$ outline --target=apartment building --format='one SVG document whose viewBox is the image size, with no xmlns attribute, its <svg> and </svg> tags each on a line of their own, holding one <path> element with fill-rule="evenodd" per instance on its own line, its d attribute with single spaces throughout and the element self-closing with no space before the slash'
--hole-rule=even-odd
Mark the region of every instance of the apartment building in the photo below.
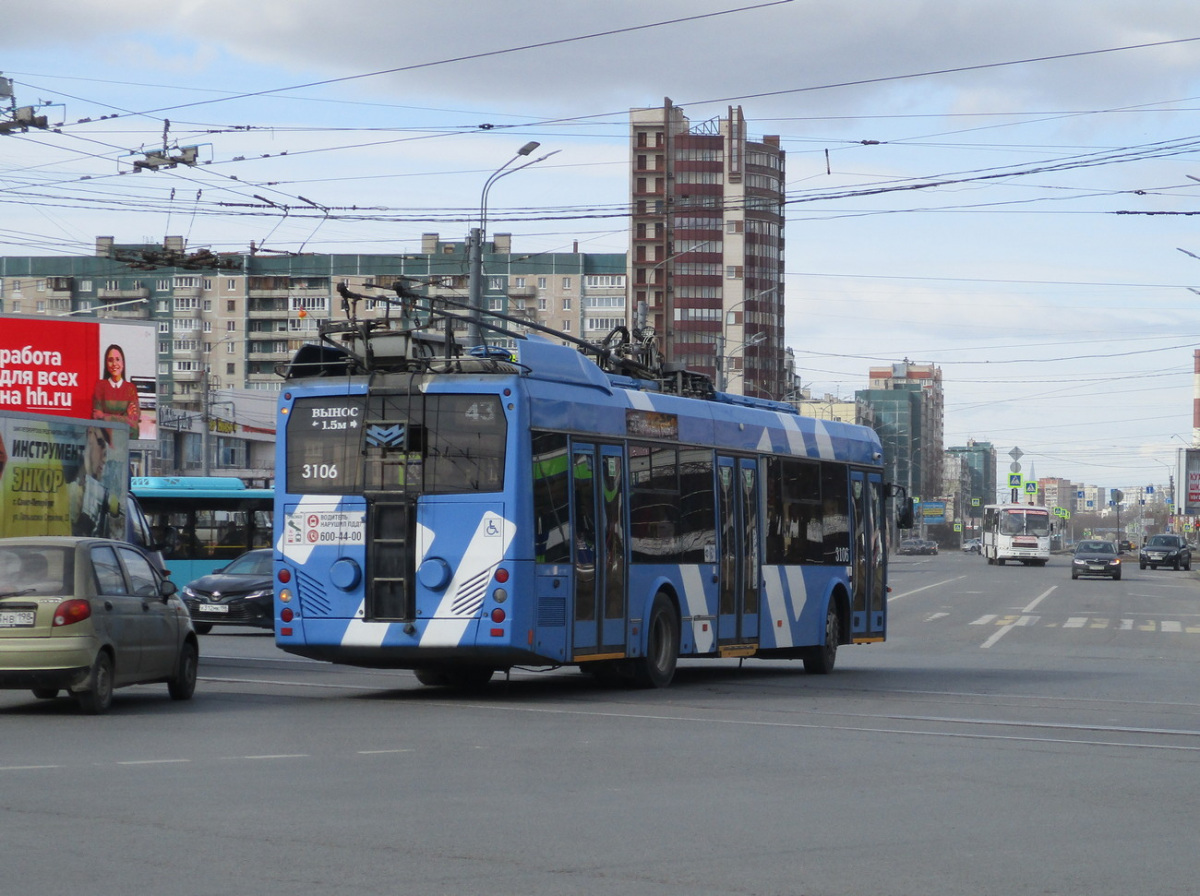
<svg viewBox="0 0 1200 896">
<path fill-rule="evenodd" d="M 632 220 L 629 257 L 630 325 L 652 327 L 665 358 L 712 377 L 718 388 L 738 394 L 785 400 L 790 387 L 785 371 L 784 320 L 784 154 L 775 135 L 751 142 L 741 107 L 729 107 L 728 116 L 694 124 L 667 98 L 661 107 L 630 110 L 630 185 Z"/>
</svg>

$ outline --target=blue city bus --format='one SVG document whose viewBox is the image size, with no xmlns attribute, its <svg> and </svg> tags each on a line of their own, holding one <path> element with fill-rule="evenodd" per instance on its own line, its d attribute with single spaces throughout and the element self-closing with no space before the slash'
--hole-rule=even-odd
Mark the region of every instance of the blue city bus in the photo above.
<svg viewBox="0 0 1200 896">
<path fill-rule="evenodd" d="M 535 333 L 504 331 L 505 344 L 459 350 L 448 322 L 443 334 L 406 316 L 404 329 L 352 320 L 325 325 L 321 343 L 304 346 L 291 361 L 278 407 L 275 624 L 277 646 L 292 654 L 363 667 L 413 669 L 422 683 L 474 687 L 515 666 L 574 666 L 608 680 L 661 688 L 671 682 L 678 658 L 752 657 L 801 660 L 809 673 L 831 672 L 839 645 L 880 642 L 886 638 L 888 499 L 901 493 L 884 482 L 880 441 L 872 429 L 800 416 L 791 405 L 716 392 L 702 375 L 649 365 L 640 334 L 596 346 L 558 344 Z"/>
<path fill-rule="evenodd" d="M 274 489 L 248 487 L 240 478 L 217 476 L 179 476 L 175 477 L 133 477 L 131 490 L 149 522 L 153 545 L 161 554 L 173 580 L 182 586 L 227 565 L 231 560 L 250 549 L 271 547 L 273 532 Z"/>
</svg>

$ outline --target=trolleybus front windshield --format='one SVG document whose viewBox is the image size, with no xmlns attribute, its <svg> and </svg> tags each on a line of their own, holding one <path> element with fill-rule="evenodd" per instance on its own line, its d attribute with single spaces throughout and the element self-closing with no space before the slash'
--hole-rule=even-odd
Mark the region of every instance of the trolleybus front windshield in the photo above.
<svg viewBox="0 0 1200 896">
<path fill-rule="evenodd" d="M 298 399 L 290 410 L 287 434 L 287 492 L 294 494 L 355 494 L 365 490 L 401 490 L 411 493 L 441 494 L 500 491 L 503 487 L 507 423 L 499 396 L 482 394 L 417 394 L 346 396 Z"/>
</svg>

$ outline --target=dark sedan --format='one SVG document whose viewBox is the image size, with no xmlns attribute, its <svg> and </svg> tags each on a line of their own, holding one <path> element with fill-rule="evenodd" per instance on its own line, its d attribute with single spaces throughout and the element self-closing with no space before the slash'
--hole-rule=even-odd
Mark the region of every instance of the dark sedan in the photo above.
<svg viewBox="0 0 1200 896">
<path fill-rule="evenodd" d="M 1082 576 L 1105 576 L 1117 580 L 1121 579 L 1121 561 L 1114 542 L 1100 540 L 1080 541 L 1075 548 L 1072 560 L 1071 578 L 1076 579 Z"/>
<path fill-rule="evenodd" d="M 195 580 L 183 588 L 183 598 L 188 607 L 196 631 L 202 634 L 210 632 L 214 625 L 236 625 L 273 629 L 273 555 L 270 549 L 258 549 L 244 553 L 216 572 Z"/>
<path fill-rule="evenodd" d="M 1160 566 L 1170 566 L 1175 570 L 1183 569 L 1190 570 L 1191 562 L 1191 549 L 1184 537 L 1176 534 L 1157 534 L 1149 537 L 1139 552 L 1139 568 L 1144 569 L 1148 566 L 1155 570 Z"/>
</svg>

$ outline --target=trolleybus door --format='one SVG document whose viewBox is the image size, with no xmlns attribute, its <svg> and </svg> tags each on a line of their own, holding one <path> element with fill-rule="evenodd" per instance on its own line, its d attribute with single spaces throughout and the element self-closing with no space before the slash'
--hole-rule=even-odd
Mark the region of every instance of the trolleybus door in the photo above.
<svg viewBox="0 0 1200 896">
<path fill-rule="evenodd" d="M 850 484 L 853 527 L 852 587 L 851 604 L 851 637 L 865 638 L 882 637 L 886 627 L 886 584 L 882 526 L 884 521 L 882 480 L 879 474 L 865 474 L 860 471 L 852 471 Z"/>
<path fill-rule="evenodd" d="M 758 485 L 757 460 L 719 456 L 717 466 L 717 486 L 720 535 L 719 568 L 718 645 L 755 644 L 759 637 L 759 603 L 760 599 Z"/>
<path fill-rule="evenodd" d="M 624 451 L 621 446 L 577 444 L 572 447 L 571 462 L 573 499 L 573 554 L 574 574 L 573 655 L 619 654 L 624 657 L 626 638 L 626 541 Z"/>
</svg>

